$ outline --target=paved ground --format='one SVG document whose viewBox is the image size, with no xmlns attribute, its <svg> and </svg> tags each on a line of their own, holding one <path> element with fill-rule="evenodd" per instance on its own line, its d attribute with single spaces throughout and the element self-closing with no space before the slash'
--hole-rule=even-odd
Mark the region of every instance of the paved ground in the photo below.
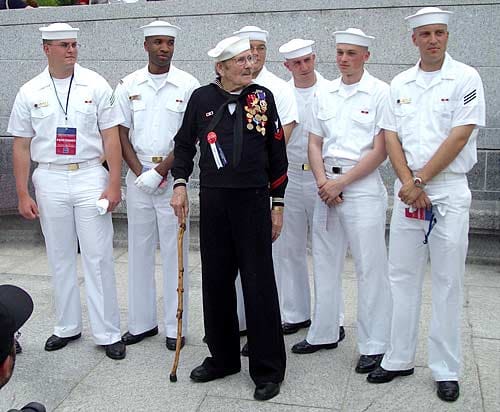
<svg viewBox="0 0 500 412">
<path fill-rule="evenodd" d="M 101 348 L 94 345 L 89 332 L 87 315 L 85 311 L 83 337 L 62 350 L 50 353 L 43 350 L 43 344 L 52 331 L 53 319 L 53 303 L 45 253 L 42 246 L 10 245 L 0 244 L 0 283 L 13 283 L 29 290 L 35 301 L 34 314 L 22 330 L 21 341 L 24 351 L 18 358 L 13 379 L 0 393 L 0 412 L 35 400 L 44 403 L 48 410 L 63 411 L 268 411 L 272 412 L 295 411 L 432 411 L 500 411 L 500 268 L 492 266 L 467 265 L 463 321 L 463 349 L 464 365 L 460 399 L 453 404 L 446 404 L 436 397 L 434 384 L 426 364 L 426 335 L 430 312 L 430 282 L 426 278 L 421 319 L 421 329 L 415 374 L 384 385 L 367 384 L 365 376 L 354 373 L 354 366 L 357 359 L 355 318 L 356 282 L 350 261 L 344 277 L 344 291 L 346 303 L 346 339 L 335 349 L 308 355 L 295 355 L 290 352 L 291 345 L 304 338 L 304 332 L 286 337 L 288 353 L 288 370 L 280 395 L 265 404 L 253 400 L 253 385 L 248 374 L 248 361 L 243 359 L 241 373 L 224 379 L 204 384 L 189 381 L 189 371 L 200 363 L 208 352 L 201 340 L 203 333 L 201 303 L 200 260 L 197 252 L 190 252 L 190 282 L 189 328 L 186 347 L 182 351 L 177 383 L 170 383 L 168 378 L 174 354 L 166 350 L 163 337 L 157 336 L 129 348 L 125 361 L 108 360 Z M 125 249 L 115 249 L 119 299 L 122 318 L 122 331 L 126 331 L 127 291 L 127 253 Z M 85 293 L 82 287 L 82 303 L 85 307 Z"/>
</svg>

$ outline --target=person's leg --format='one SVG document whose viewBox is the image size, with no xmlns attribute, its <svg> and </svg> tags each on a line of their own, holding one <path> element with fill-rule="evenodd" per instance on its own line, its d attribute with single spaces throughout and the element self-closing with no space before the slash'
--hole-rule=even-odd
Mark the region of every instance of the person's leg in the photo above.
<svg viewBox="0 0 500 412">
<path fill-rule="evenodd" d="M 232 206 L 229 210 L 233 240 L 239 266 L 244 296 L 248 336 L 250 376 L 257 385 L 268 383 L 279 383 L 283 380 L 286 366 L 286 359 L 277 292 L 272 259 L 271 232 L 271 221 L 268 188 L 258 189 L 235 190 L 231 200 Z"/>
<path fill-rule="evenodd" d="M 109 345 L 121 341 L 120 326 L 120 316 L 118 304 L 113 255 L 113 228 L 111 214 L 99 215 L 95 204 L 107 186 L 108 172 L 101 166 L 80 170 L 72 174 L 72 185 L 75 199 L 74 203 L 76 228 L 81 248 L 82 263 L 84 275 L 90 324 L 93 334 L 95 343 L 99 345 Z"/>
<path fill-rule="evenodd" d="M 291 324 L 299 323 L 309 320 L 311 315 L 311 303 L 309 281 L 309 272 L 307 262 L 307 249 L 308 219 L 306 207 L 312 201 L 306 197 L 310 193 L 304 193 L 304 183 L 302 177 L 303 171 L 289 170 L 288 176 L 289 180 L 285 194 L 285 204 L 283 220 L 283 226 L 280 236 L 273 244 L 273 259 L 279 296 L 280 305 L 283 322 Z"/>
<path fill-rule="evenodd" d="M 315 295 L 314 312 L 311 326 L 305 340 L 312 345 L 336 344 L 339 339 L 339 322 L 341 302 L 341 279 L 347 247 L 347 239 L 344 226 L 340 219 L 337 207 L 329 207 L 317 196 L 314 213 L 312 233 L 313 265 Z"/>
<path fill-rule="evenodd" d="M 429 237 L 432 281 L 432 314 L 428 340 L 429 366 L 436 381 L 458 381 L 460 375 L 461 361 L 461 318 L 463 302 L 463 284 L 468 243 L 469 213 L 471 198 L 466 179 L 456 181 L 444 182 L 437 185 L 432 185 L 429 190 L 448 194 L 449 198 L 445 201 L 446 207 L 444 214 L 439 212 L 438 206 L 434 207 L 436 223 Z"/>
<path fill-rule="evenodd" d="M 395 195 L 390 230 L 389 253 L 389 278 L 393 303 L 390 344 L 381 363 L 383 369 L 392 371 L 413 369 L 414 365 L 421 305 L 421 298 L 423 278 L 428 257 L 428 248 L 423 242 L 427 224 L 423 221 L 405 217 L 405 205 Z M 394 193 L 398 193 L 400 184 L 396 184 Z"/>
<path fill-rule="evenodd" d="M 164 193 L 153 197 L 154 206 L 156 211 L 160 243 L 163 274 L 163 299 L 165 331 L 165 336 L 169 338 L 177 338 L 177 320 L 176 316 L 178 301 L 177 289 L 178 281 L 178 265 L 177 236 L 179 227 L 177 218 L 174 213 L 172 208 L 169 203 L 172 193 L 173 180 L 168 183 L 168 190 Z M 183 239 L 183 264 L 184 268 L 183 295 L 183 317 L 182 336 L 186 336 L 188 328 L 189 292 L 189 268 L 188 264 L 189 248 L 189 217 L 186 222 L 186 228 Z"/>
<path fill-rule="evenodd" d="M 55 171 L 37 168 L 32 176 L 36 192 L 36 199 L 40 213 L 40 221 L 45 240 L 48 260 L 54 289 L 55 319 L 54 335 L 63 338 L 73 337 L 81 333 L 82 328 L 81 319 L 81 308 L 76 266 L 77 250 L 77 241 L 72 196 L 72 187 L 68 172 Z"/>
<path fill-rule="evenodd" d="M 236 303 L 235 280 L 237 273 L 237 264 L 233 237 L 227 208 L 232 207 L 232 200 L 228 190 L 200 188 L 200 243 L 202 270 L 202 282 L 204 321 L 207 344 L 212 357 L 205 360 L 204 365 L 213 371 L 215 375 L 222 375 L 235 372 L 240 370 L 240 349 Z"/>
<path fill-rule="evenodd" d="M 138 335 L 157 327 L 156 283 L 155 278 L 155 255 L 158 236 L 157 221 L 152 196 L 140 190 L 134 183 L 136 176 L 129 170 L 126 177 L 127 189 L 128 247 L 128 331 L 133 335 Z"/>
</svg>

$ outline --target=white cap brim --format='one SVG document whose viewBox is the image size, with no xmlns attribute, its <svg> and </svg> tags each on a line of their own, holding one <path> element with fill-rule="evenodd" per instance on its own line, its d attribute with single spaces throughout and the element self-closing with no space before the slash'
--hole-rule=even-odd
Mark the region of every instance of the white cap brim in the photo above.
<svg viewBox="0 0 500 412">
<path fill-rule="evenodd" d="M 178 33 L 181 29 L 177 26 L 173 25 L 166 22 L 157 20 L 147 25 L 139 27 L 144 31 L 144 37 L 157 36 L 164 36 L 177 37 Z"/>
<path fill-rule="evenodd" d="M 448 25 L 450 16 L 454 12 L 445 11 L 440 9 L 436 7 L 427 7 L 419 10 L 416 14 L 406 17 L 405 19 L 408 23 L 411 29 L 427 25 L 437 24 L 441 24 Z"/>
<path fill-rule="evenodd" d="M 349 44 L 356 45 L 369 48 L 374 37 L 364 34 L 361 30 L 357 29 L 351 29 L 351 28 L 344 31 L 340 31 L 334 32 L 336 44 Z"/>
<path fill-rule="evenodd" d="M 316 42 L 312 40 L 294 39 L 282 45 L 279 49 L 279 51 L 285 59 L 292 59 L 297 58 L 308 55 L 313 53 L 312 45 Z"/>
<path fill-rule="evenodd" d="M 258 28 L 260 27 L 254 26 L 246 26 L 237 31 L 233 32 L 233 35 L 237 36 L 241 38 L 248 38 L 250 41 L 255 40 L 260 41 L 267 42 L 268 32 L 268 31 Z"/>
<path fill-rule="evenodd" d="M 207 54 L 211 57 L 217 62 L 225 61 L 245 51 L 250 50 L 250 44 L 248 38 L 242 38 L 235 36 L 233 36 L 228 38 L 224 39 L 217 44 L 213 49 L 209 50 Z"/>
<path fill-rule="evenodd" d="M 76 39 L 79 29 L 71 27 L 68 23 L 53 23 L 46 27 L 39 28 L 39 31 L 41 31 L 43 40 L 49 40 L 72 39 Z"/>
</svg>

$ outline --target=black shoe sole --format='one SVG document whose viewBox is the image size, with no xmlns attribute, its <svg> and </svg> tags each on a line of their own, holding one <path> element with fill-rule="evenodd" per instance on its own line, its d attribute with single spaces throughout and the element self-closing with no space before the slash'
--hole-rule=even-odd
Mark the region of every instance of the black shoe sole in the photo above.
<svg viewBox="0 0 500 412">
<path fill-rule="evenodd" d="M 106 356 L 111 359 L 116 360 L 121 360 L 125 358 L 126 356 L 126 352 L 122 353 L 124 354 L 116 355 L 106 353 Z"/>
<path fill-rule="evenodd" d="M 77 340 L 77 339 L 81 338 L 81 333 L 80 333 L 76 335 L 75 336 L 62 338 L 60 339 L 64 339 L 63 343 L 59 345 L 55 346 L 47 346 L 47 344 L 45 344 L 45 348 L 44 346 L 45 351 L 55 351 L 63 348 L 71 341 Z"/>
<path fill-rule="evenodd" d="M 374 380 L 370 379 L 370 376 L 367 376 L 367 380 L 368 382 L 376 384 L 385 383 L 391 382 L 394 378 L 401 376 L 408 376 L 413 374 L 414 372 L 414 370 L 412 368 L 411 370 L 403 371 L 398 371 L 398 373 L 391 376 L 389 379 L 385 380 Z"/>
<path fill-rule="evenodd" d="M 334 349 L 338 347 L 338 343 L 331 343 L 333 344 L 328 344 L 314 345 L 314 347 L 303 351 L 301 350 L 294 350 L 293 346 L 292 348 L 292 352 L 296 354 L 311 354 L 323 349 L 329 350 L 330 349 Z"/>
<path fill-rule="evenodd" d="M 135 339 L 127 341 L 122 338 L 121 341 L 126 345 L 132 345 L 140 342 L 146 338 L 155 336 L 159 333 L 158 328 L 159 327 L 156 327 L 151 330 L 147 331 L 142 334 L 140 334 L 140 338 Z"/>
<path fill-rule="evenodd" d="M 223 378 L 227 376 L 235 374 L 240 372 L 240 370 L 236 370 L 238 371 L 225 372 L 225 373 L 208 376 L 200 377 L 193 376 L 192 372 L 190 375 L 190 379 L 195 382 L 200 383 L 204 383 Z"/>
</svg>

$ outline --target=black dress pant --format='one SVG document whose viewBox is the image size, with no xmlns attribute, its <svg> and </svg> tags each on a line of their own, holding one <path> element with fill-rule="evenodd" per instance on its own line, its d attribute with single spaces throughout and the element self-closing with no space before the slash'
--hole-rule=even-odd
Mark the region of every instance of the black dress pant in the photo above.
<svg viewBox="0 0 500 412">
<path fill-rule="evenodd" d="M 230 373 L 240 370 L 240 344 L 235 285 L 235 280 L 239 269 L 243 291 L 248 335 L 250 375 L 256 384 L 270 382 L 281 382 L 284 378 L 286 358 L 272 257 L 271 224 L 269 193 L 268 188 L 252 189 L 224 189 L 200 188 L 200 244 L 202 264 L 202 287 L 205 331 L 207 342 L 212 358 L 206 359 L 206 363 L 222 372 Z"/>
</svg>

